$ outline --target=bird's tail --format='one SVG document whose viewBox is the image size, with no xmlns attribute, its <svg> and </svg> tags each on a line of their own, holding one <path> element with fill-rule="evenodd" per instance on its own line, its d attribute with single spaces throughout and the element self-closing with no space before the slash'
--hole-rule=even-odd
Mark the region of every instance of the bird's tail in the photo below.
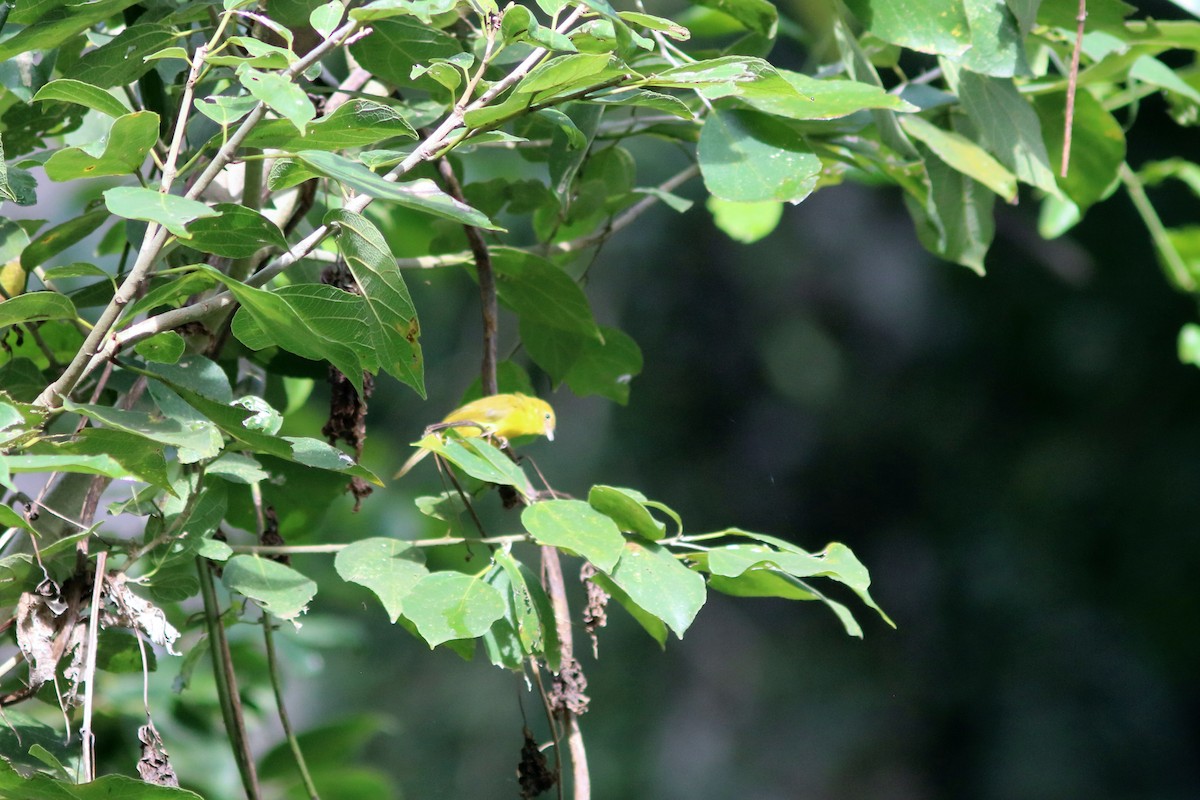
<svg viewBox="0 0 1200 800">
<path fill-rule="evenodd" d="M 404 476 L 418 463 L 429 454 L 430 451 L 423 448 L 416 451 L 402 466 L 399 470 L 393 477 L 393 479 L 398 479 Z"/>
<path fill-rule="evenodd" d="M 430 450 L 423 446 L 425 442 L 429 440 L 432 435 L 428 435 L 423 439 L 414 445 L 418 447 L 415 453 L 405 462 L 397 473 L 393 476 L 393 480 L 401 478 L 409 472 L 412 468 L 429 454 Z"/>
</svg>

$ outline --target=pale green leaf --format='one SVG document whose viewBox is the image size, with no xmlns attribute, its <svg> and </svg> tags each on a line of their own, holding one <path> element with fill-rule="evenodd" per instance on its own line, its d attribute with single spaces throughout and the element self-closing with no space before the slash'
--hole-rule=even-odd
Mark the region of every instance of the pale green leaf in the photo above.
<svg viewBox="0 0 1200 800">
<path fill-rule="evenodd" d="M 414 624 L 420 636 L 432 647 L 451 640 L 479 637 L 486 633 L 494 621 L 502 617 L 505 610 L 504 599 L 494 587 L 480 579 L 457 572 L 437 572 L 420 579 L 404 599 L 404 617 Z"/>
<path fill-rule="evenodd" d="M 217 216 L 218 212 L 201 202 L 140 187 L 117 187 L 104 192 L 105 204 L 109 211 L 123 218 L 142 220 L 159 224 L 181 239 L 190 239 L 186 224 L 200 218 Z"/>
<path fill-rule="evenodd" d="M 709 192 L 723 199 L 740 202 L 779 201 L 796 203 L 807 197 L 816 186 L 821 168 L 820 160 L 799 136 L 778 119 L 756 112 L 718 109 L 709 118 L 702 130 L 698 151 L 702 175 Z"/>
<path fill-rule="evenodd" d="M 680 639 L 706 601 L 705 580 L 700 574 L 690 569 L 673 556 L 670 551 L 656 544 L 628 541 L 614 569 L 606 571 L 616 585 L 620 586 L 638 606 L 664 621 Z"/>
<path fill-rule="evenodd" d="M 294 619 L 306 611 L 308 604 L 317 592 L 317 584 L 291 567 L 256 555 L 236 555 L 225 564 L 222 574 L 222 582 L 229 590 L 237 592 L 255 601 L 267 612 L 281 619 L 288 620 Z"/>
<path fill-rule="evenodd" d="M 403 602 L 420 580 L 429 574 L 424 565 L 425 559 L 423 550 L 409 546 L 406 542 L 390 538 L 376 537 L 355 542 L 338 552 L 335 561 L 335 568 L 343 580 L 359 584 L 374 592 L 384 607 L 391 621 L 395 622 L 404 611 Z"/>
<path fill-rule="evenodd" d="M 191 235 L 188 246 L 201 251 L 229 258 L 248 258 L 266 246 L 286 250 L 287 246 L 285 238 L 277 225 L 258 212 L 237 204 L 221 203 L 211 208 L 220 215 L 197 220 L 188 227 Z"/>
<path fill-rule="evenodd" d="M 78 313 L 69 298 L 56 292 L 46 291 L 28 292 L 0 302 L 0 327 L 27 322 L 60 319 L 75 319 Z"/>
<path fill-rule="evenodd" d="M 251 95 L 291 122 L 299 132 L 304 132 L 308 123 L 315 117 L 316 111 L 311 101 L 303 90 L 281 74 L 270 72 L 262 72 L 244 65 L 237 70 L 238 79 Z"/>
<path fill-rule="evenodd" d="M 89 83 L 73 79 L 59 78 L 45 85 L 32 97 L 35 102 L 53 100 L 78 104 L 115 118 L 131 114 L 132 110 L 113 94 Z"/>
<path fill-rule="evenodd" d="M 388 200 L 402 206 L 468 225 L 490 230 L 503 230 L 478 211 L 442 192 L 431 179 L 419 179 L 402 183 L 390 182 L 358 163 L 337 154 L 306 149 L 296 154 L 298 159 L 317 172 L 335 180 L 356 191 L 378 199 Z"/>
<path fill-rule="evenodd" d="M 710 197 L 706 205 L 712 215 L 717 228 L 736 241 L 748 244 L 755 242 L 765 237 L 775 230 L 782 218 L 783 204 L 776 201 L 768 201 L 748 203 L 728 201 L 717 197 Z"/>
<path fill-rule="evenodd" d="M 562 548 L 578 554 L 605 572 L 610 572 L 622 554 L 625 541 L 616 523 L 584 502 L 577 500 L 551 500 L 533 504 L 522 511 L 522 524 L 535 540 L 540 544 Z"/>
</svg>

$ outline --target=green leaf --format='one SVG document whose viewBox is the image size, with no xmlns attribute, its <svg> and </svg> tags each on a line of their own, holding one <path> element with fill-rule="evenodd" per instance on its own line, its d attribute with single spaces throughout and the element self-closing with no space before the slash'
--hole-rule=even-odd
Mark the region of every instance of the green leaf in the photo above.
<svg viewBox="0 0 1200 800">
<path fill-rule="evenodd" d="M 935 158 L 926 157 L 925 162 L 930 188 L 928 202 L 936 213 L 936 221 L 930 216 L 928 208 L 919 204 L 912 195 L 906 195 L 905 200 L 914 219 L 920 241 L 929 251 L 947 260 L 964 265 L 980 275 L 984 274 L 984 258 L 990 246 L 994 233 L 993 208 L 996 196 L 979 183 Z"/>
<path fill-rule="evenodd" d="M 861 110 L 876 109 L 910 112 L 918 110 L 915 106 L 877 86 L 849 80 L 820 80 L 798 73 L 775 68 L 767 62 L 750 61 L 757 77 L 751 81 L 702 86 L 699 91 L 711 100 L 729 97 L 765 113 L 797 120 L 826 120 L 844 117 Z"/>
<path fill-rule="evenodd" d="M 189 297 L 210 289 L 218 283 L 209 273 L 198 271 L 176 276 L 152 284 L 152 288 L 143 296 L 128 306 L 125 313 L 127 319 L 163 306 L 179 307 Z"/>
<path fill-rule="evenodd" d="M 206 466 L 205 474 L 209 477 L 217 477 L 237 484 L 251 485 L 270 479 L 270 474 L 263 469 L 259 461 L 245 454 L 226 451 L 218 458 Z"/>
<path fill-rule="evenodd" d="M 581 337 L 579 347 L 565 374 L 565 379 L 573 392 L 579 396 L 600 395 L 623 405 L 628 402 L 631 380 L 643 371 L 643 359 L 641 350 L 633 339 L 618 329 L 603 326 L 600 330 L 603 342 L 591 337 Z"/>
<path fill-rule="evenodd" d="M 730 238 L 745 244 L 753 243 L 765 237 L 775 230 L 783 216 L 783 204 L 775 201 L 744 203 L 728 201 L 717 197 L 710 197 L 707 202 L 707 207 L 714 219 L 714 224 Z"/>
<path fill-rule="evenodd" d="M 971 46 L 960 60 L 962 66 L 975 72 L 996 77 L 1010 77 L 1029 74 L 1030 70 L 1026 58 L 1023 37 L 1016 18 L 1005 3 L 992 0 L 964 0 L 964 8 L 970 28 Z"/>
<path fill-rule="evenodd" d="M 83 147 L 68 147 L 54 153 L 45 164 L 46 175 L 52 180 L 61 182 L 70 180 L 131 174 L 138 170 L 158 139 L 159 119 L 157 114 L 144 111 L 125 115 L 115 120 L 108 134 L 95 142 Z"/>
<path fill-rule="evenodd" d="M 311 150 L 296 153 L 298 159 L 315 171 L 363 194 L 464 224 L 489 230 L 503 230 L 478 211 L 442 192 L 431 179 L 418 179 L 401 184 L 388 181 L 358 163 L 337 154 Z"/>
<path fill-rule="evenodd" d="M 178 362 L 186 350 L 186 344 L 182 336 L 174 331 L 164 331 L 141 341 L 135 345 L 134 350 L 145 359 L 149 361 L 172 364 Z"/>
<path fill-rule="evenodd" d="M 228 39 L 229 43 L 239 48 L 245 55 L 229 50 L 206 58 L 207 63 L 222 66 L 240 67 L 244 65 L 272 70 L 280 70 L 285 69 L 298 60 L 297 56 L 289 50 L 253 38 L 242 36 L 233 36 Z"/>
<path fill-rule="evenodd" d="M 797 134 L 779 119 L 756 112 L 716 109 L 710 116 L 702 130 L 698 150 L 701 170 L 707 189 L 722 199 L 739 202 L 780 201 L 797 203 L 807 197 L 816 186 L 821 168 L 820 160 Z"/>
<path fill-rule="evenodd" d="M 571 369 L 579 359 L 583 349 L 586 337 L 580 334 L 568 332 L 522 318 L 519 322 L 519 328 L 521 343 L 533 362 L 550 376 L 556 385 L 565 380 Z"/>
<path fill-rule="evenodd" d="M 362 585 L 375 593 L 384 607 L 391 621 L 395 622 L 404 611 L 403 602 L 420 580 L 429 574 L 424 565 L 425 557 L 424 552 L 400 540 L 378 537 L 355 542 L 339 552 L 335 559 L 335 569 L 344 580 Z"/>
<path fill-rule="evenodd" d="M 753 567 L 734 577 L 712 574 L 709 580 L 710 588 L 728 595 L 738 597 L 775 597 L 794 600 L 811 601 L 821 599 L 811 589 L 798 579 L 778 569 L 765 567 Z"/>
<path fill-rule="evenodd" d="M 583 80 L 599 74 L 609 66 L 611 59 L 610 54 L 595 54 L 576 53 L 556 57 L 542 63 L 528 74 L 514 89 L 514 94 L 554 93 L 566 86 L 573 86 Z"/>
<path fill-rule="evenodd" d="M 234 280 L 215 270 L 205 270 L 227 286 L 246 312 L 253 317 L 260 330 L 271 332 L 280 346 L 304 358 L 319 361 L 327 361 L 344 374 L 361 396 L 364 366 L 359 356 L 346 338 L 328 338 L 310 324 L 284 296 L 274 292 L 253 288 Z"/>
<path fill-rule="evenodd" d="M 223 438 L 215 425 L 201 421 L 166 418 L 145 412 L 125 410 L 106 406 L 74 403 L 64 399 L 64 409 L 87 417 L 104 425 L 160 443 L 186 449 L 196 454 L 197 460 L 215 457 L 223 447 Z"/>
<path fill-rule="evenodd" d="M 955 58 L 962 56 L 972 46 L 971 29 L 963 0 L 859 0 L 847 0 L 847 6 L 872 34 L 885 41 L 910 49 L 934 55 L 943 55 Z"/>
<path fill-rule="evenodd" d="M 193 354 L 177 364 L 157 364 L 148 366 L 147 371 L 156 379 L 172 387 L 188 389 L 223 404 L 233 403 L 233 393 L 229 379 L 224 370 L 218 363 L 199 355 Z"/>
<path fill-rule="evenodd" d="M 529 321 L 560 331 L 580 334 L 602 342 L 601 333 L 596 323 L 584 292 L 563 270 L 546 260 L 520 249 L 496 246 L 492 252 L 499 301 L 519 315 L 523 321 Z"/>
<path fill-rule="evenodd" d="M 372 21 L 402 15 L 411 15 L 429 24 L 433 18 L 452 10 L 459 4 L 460 0 L 376 0 L 354 9 L 349 13 L 351 18 L 363 21 Z"/>
<path fill-rule="evenodd" d="M 0 302 L 0 327 L 19 323 L 46 320 L 63 319 L 75 319 L 78 313 L 69 298 L 56 292 L 46 291 L 28 292 Z"/>
<path fill-rule="evenodd" d="M 1125 18 L 1138 9 L 1120 0 L 1088 0 L 1087 11 L 1086 30 L 1093 31 L 1103 30 L 1126 33 Z M 1079 5 L 1075 0 L 1042 0 L 1036 10 L 1036 19 L 1038 23 L 1075 32 Z"/>
<path fill-rule="evenodd" d="M 377 355 L 370 341 L 371 323 L 364 299 L 359 295 L 325 284 L 294 284 L 277 288 L 272 293 L 286 301 L 299 317 L 307 321 L 316 336 L 345 344 L 354 351 L 361 363 L 361 369 L 370 372 L 378 371 Z M 286 337 L 273 335 L 279 331 L 262 327 L 253 315 L 244 309 L 239 309 L 233 320 L 232 332 L 246 347 L 255 350 L 284 345 Z"/>
<path fill-rule="evenodd" d="M 131 6 L 136 4 L 139 0 L 99 0 L 91 3 L 81 3 L 77 5 L 56 7 L 8 39 L 0 43 L 0 62 L 4 62 L 16 55 L 35 50 L 54 50 L 71 38 Z"/>
<path fill-rule="evenodd" d="M 97 86 L 82 81 L 64 78 L 60 78 L 47 83 L 33 97 L 33 101 L 59 101 L 77 104 L 115 118 L 121 117 L 132 113 L 131 109 L 115 96 Z"/>
<path fill-rule="evenodd" d="M 692 4 L 716 10 L 736 20 L 748 29 L 768 39 L 774 39 L 776 35 L 778 15 L 775 5 L 767 0 L 692 0 Z"/>
<path fill-rule="evenodd" d="M 750 538 L 760 541 L 762 545 L 734 545 L 712 548 L 708 553 L 708 567 L 713 574 L 734 577 L 755 566 L 766 565 L 773 566 L 794 577 L 801 579 L 814 576 L 828 577 L 842 583 L 854 591 L 865 604 L 878 612 L 883 620 L 894 627 L 894 623 L 875 603 L 869 594 L 870 578 L 867 570 L 848 547 L 838 542 L 829 543 L 819 554 L 809 553 L 786 541 L 776 537 L 734 529 L 723 531 L 726 535 Z"/>
<path fill-rule="evenodd" d="M 420 635 L 432 648 L 449 640 L 474 638 L 484 635 L 495 621 L 503 616 L 505 611 L 505 600 L 494 587 L 480 579 L 457 572 L 437 572 L 420 579 L 405 598 L 404 616 L 415 625 Z"/>
<path fill-rule="evenodd" d="M 1181 363 L 1200 367 L 1200 326 L 1193 323 L 1188 323 L 1181 328 L 1178 337 L 1177 346 L 1178 358 Z"/>
<path fill-rule="evenodd" d="M 344 9 L 342 3 L 335 0 L 317 7 L 310 13 L 309 20 L 310 24 L 323 38 L 327 38 L 337 27 L 343 17 Z"/>
<path fill-rule="evenodd" d="M 96 277 L 113 284 L 112 276 L 100 267 L 86 262 L 77 262 L 70 264 L 46 269 L 43 273 L 45 280 L 53 281 L 72 278 L 91 277 Z"/>
<path fill-rule="evenodd" d="M 80 431 L 74 439 L 60 444 L 40 444 L 31 451 L 38 454 L 66 456 L 105 457 L 114 460 L 128 476 L 169 491 L 171 485 L 162 446 L 149 441 L 142 436 L 111 428 L 88 427 Z"/>
<path fill-rule="evenodd" d="M 673 96 L 642 89 L 625 89 L 620 91 L 598 95 L 587 98 L 586 102 L 601 105 L 616 105 L 624 107 L 644 107 L 672 115 L 684 120 L 690 121 L 695 119 L 695 113 L 681 100 Z"/>
<path fill-rule="evenodd" d="M 1040 95 L 1033 98 L 1034 109 L 1037 113 L 1058 185 L 1081 213 L 1085 213 L 1090 206 L 1110 196 L 1119 184 L 1118 172 L 1126 157 L 1126 141 L 1122 126 L 1089 91 L 1078 91 L 1076 98 L 1069 169 L 1066 178 L 1061 176 L 1062 148 L 1065 120 L 1065 94 Z"/>
<path fill-rule="evenodd" d="M 299 132 L 304 132 L 308 123 L 314 119 L 316 112 L 306 93 L 298 86 L 279 73 L 261 72 L 243 64 L 237 71 L 237 78 L 252 96 L 292 123 Z"/>
<path fill-rule="evenodd" d="M 551 671 L 558 668 L 559 658 L 556 622 L 551 604 L 537 577 L 526 567 L 515 559 L 504 549 L 494 551 L 493 557 L 502 570 L 492 578 L 492 583 L 504 595 L 506 602 L 506 617 L 510 622 L 520 644 L 519 655 L 529 655 L 546 658 Z M 515 667 L 521 666 L 519 658 Z"/>
<path fill-rule="evenodd" d="M 193 101 L 194 107 L 204 115 L 223 127 L 232 124 L 245 116 L 257 106 L 258 102 L 254 97 L 242 95 L 234 96 L 214 96 L 199 98 Z M 295 136 L 295 127 L 285 120 L 264 120 L 258 124 L 247 138 L 247 143 L 259 129 L 268 126 L 277 126 L 286 129 L 289 136 Z"/>
<path fill-rule="evenodd" d="M 522 512 L 522 523 L 526 529 L 539 544 L 562 548 L 578 554 L 605 572 L 610 572 L 621 556 L 625 541 L 617 525 L 607 516 L 597 511 L 585 502 L 577 500 L 549 500 L 531 505 Z"/>
<path fill-rule="evenodd" d="M 531 494 L 530 483 L 523 470 L 496 447 L 482 438 L 464 438 L 452 429 L 442 433 L 442 439 L 437 435 L 430 435 L 423 438 L 419 444 L 426 449 L 436 453 L 472 477 L 488 483 L 512 486 L 527 497 Z"/>
<path fill-rule="evenodd" d="M 422 351 L 419 343 L 420 327 L 410 294 L 389 247 L 379 230 L 365 217 L 342 210 L 335 210 L 326 215 L 325 224 L 336 226 L 338 246 L 364 301 L 369 320 L 370 345 L 381 368 L 415 390 L 420 396 L 425 397 Z"/>
<path fill-rule="evenodd" d="M 100 207 L 44 231 L 23 250 L 20 257 L 21 266 L 28 270 L 44 265 L 49 259 L 81 241 L 95 231 L 103 224 L 111 219 L 110 213 Z"/>
<path fill-rule="evenodd" d="M 254 412 L 211 400 L 173 381 L 163 381 L 206 418 L 246 449 L 266 454 L 294 463 L 360 478 L 378 486 L 383 484 L 372 472 L 354 463 L 350 457 L 322 441 L 297 437 L 277 437 L 260 432 L 248 426 L 247 422 L 255 416 Z M 155 370 L 163 370 L 167 365 L 155 365 Z"/>
<path fill-rule="evenodd" d="M 985 146 L 1006 168 L 1015 173 L 1020 180 L 1052 194 L 1057 194 L 1058 190 L 1045 145 L 1039 120 L 1029 101 L 1023 97 L 1011 79 L 992 78 L 965 71 L 958 73 L 958 92 L 963 108 L 974 123 Z"/>
<path fill-rule="evenodd" d="M 264 247 L 273 247 L 286 251 L 287 245 L 285 238 L 277 225 L 258 212 L 237 204 L 221 203 L 211 208 L 220 215 L 197 220 L 188 228 L 191 235 L 188 246 L 198 250 L 228 258 L 248 258 Z"/>
<path fill-rule="evenodd" d="M 653 518 L 644 504 L 647 500 L 641 493 L 634 490 L 597 484 L 591 488 L 588 495 L 588 504 L 614 521 L 620 530 L 635 533 L 650 541 L 658 541 L 664 537 L 666 529 L 665 524 Z"/>
<path fill-rule="evenodd" d="M 643 78 L 639 83 L 645 86 L 682 89 L 699 89 L 705 87 L 718 87 L 728 93 L 736 93 L 736 86 L 754 82 L 776 73 L 775 68 L 762 59 L 743 56 L 725 56 L 717 58 L 699 61 L 669 68 Z"/>
<path fill-rule="evenodd" d="M 616 585 L 620 586 L 638 606 L 663 620 L 680 639 L 706 601 L 706 590 L 704 578 L 680 562 L 665 548 L 649 542 L 627 541 L 622 554 L 614 569 L 605 571 Z"/>
<path fill-rule="evenodd" d="M 103 45 L 86 53 L 64 73 L 64 77 L 83 81 L 102 89 L 106 89 L 130 84 L 152 68 L 153 64 L 146 61 L 145 57 L 163 48 L 179 38 L 179 34 L 170 27 L 154 23 L 138 23 L 128 27 L 114 38 Z"/>
<path fill-rule="evenodd" d="M 414 85 L 423 90 L 445 91 L 430 78 L 425 77 L 412 81 L 409 76 L 414 65 L 431 63 L 435 59 L 447 59 L 462 51 L 462 47 L 454 37 L 417 19 L 400 17 L 380 20 L 372 24 L 373 33 L 351 45 L 350 52 L 362 67 L 383 81 L 402 86 Z M 365 9 L 351 11 L 352 16 L 358 17 Z"/>
<path fill-rule="evenodd" d="M 7 473 L 18 474 L 23 473 L 64 472 L 100 475 L 116 479 L 121 479 L 133 477 L 116 459 L 106 455 L 85 456 L 79 455 L 24 455 L 8 456 L 0 455 L 0 475 Z"/>
<path fill-rule="evenodd" d="M 317 584 L 294 569 L 278 562 L 255 555 L 237 555 L 230 559 L 223 568 L 222 582 L 229 590 L 237 592 L 255 601 L 266 611 L 281 619 L 290 620 L 305 612 L 308 604 L 317 592 Z"/>
<path fill-rule="evenodd" d="M 219 213 L 201 202 L 140 187 L 117 187 L 103 192 L 107 209 L 121 218 L 142 220 L 159 224 L 181 239 L 189 239 L 190 235 L 184 225 L 196 219 L 215 216 Z"/>
<path fill-rule="evenodd" d="M 283 120 L 266 120 L 258 124 L 244 142 L 246 146 L 294 151 L 302 149 L 317 150 L 337 150 L 366 146 L 400 136 L 416 139 L 416 132 L 400 113 L 388 106 L 370 100 L 354 99 L 342 104 L 331 114 L 309 123 L 303 136 L 299 136 L 294 126 Z"/>
<path fill-rule="evenodd" d="M 973 141 L 955 132 L 942 129 L 921 117 L 915 116 L 900 116 L 899 121 L 906 133 L 925 144 L 934 154 L 948 165 L 979 182 L 1008 202 L 1015 202 L 1017 195 L 1016 176 Z"/>
<path fill-rule="evenodd" d="M 640 626 L 659 644 L 660 648 L 665 648 L 669 633 L 667 625 L 656 615 L 651 613 L 640 606 L 619 586 L 607 575 L 601 572 L 597 572 L 588 579 L 599 587 L 627 611 Z"/>
</svg>

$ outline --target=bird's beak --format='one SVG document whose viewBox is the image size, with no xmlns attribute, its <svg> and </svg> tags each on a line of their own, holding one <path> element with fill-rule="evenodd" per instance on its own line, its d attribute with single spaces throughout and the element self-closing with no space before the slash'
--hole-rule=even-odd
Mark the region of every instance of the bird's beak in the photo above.
<svg viewBox="0 0 1200 800">
<path fill-rule="evenodd" d="M 554 437 L 554 433 L 553 429 L 547 428 L 546 432 L 546 436 L 549 441 L 553 441 Z"/>
</svg>

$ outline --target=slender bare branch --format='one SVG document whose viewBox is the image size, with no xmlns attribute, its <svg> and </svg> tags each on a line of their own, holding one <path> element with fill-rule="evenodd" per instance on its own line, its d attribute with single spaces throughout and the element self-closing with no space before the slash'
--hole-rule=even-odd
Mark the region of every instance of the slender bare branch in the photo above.
<svg viewBox="0 0 1200 800">
<path fill-rule="evenodd" d="M 1068 174 L 1071 151 L 1073 122 L 1082 44 L 1087 14 L 1086 0 L 1080 0 L 1076 19 L 1077 25 L 1075 41 L 1073 48 L 1071 66 L 1069 70 L 1065 114 L 1060 176 L 1065 178 Z"/>
</svg>

